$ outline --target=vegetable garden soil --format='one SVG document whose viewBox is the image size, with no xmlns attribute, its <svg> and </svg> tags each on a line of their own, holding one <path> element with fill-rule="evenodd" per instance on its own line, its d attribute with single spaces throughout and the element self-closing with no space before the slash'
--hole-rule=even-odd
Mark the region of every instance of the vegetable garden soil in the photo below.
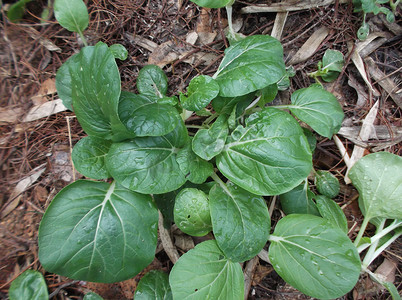
<svg viewBox="0 0 402 300">
<path fill-rule="evenodd" d="M 55 73 L 64 61 L 83 46 L 79 37 L 61 28 L 51 12 L 48 21 L 39 18 L 48 3 L 44 0 L 28 2 L 22 21 L 16 25 L 6 19 L 7 1 L 3 1 L 0 30 L 0 279 L 0 299 L 6 299 L 10 282 L 27 269 L 39 270 L 44 274 L 51 299 L 81 299 L 90 289 L 106 299 L 132 299 L 138 280 L 149 270 L 156 269 L 169 272 L 173 265 L 158 242 L 156 258 L 146 269 L 134 278 L 120 283 L 104 284 L 75 281 L 44 271 L 38 260 L 37 232 L 42 215 L 54 196 L 62 187 L 82 177 L 72 166 L 70 158 L 71 146 L 85 135 L 73 113 L 56 106 L 58 98 L 55 88 Z M 338 135 L 350 155 L 355 145 L 365 146 L 365 153 L 382 150 L 401 155 L 402 130 L 400 72 L 402 64 L 401 43 L 400 8 L 394 24 L 390 25 L 380 16 L 367 16 L 373 31 L 378 32 L 375 46 L 363 47 L 360 53 L 365 52 L 365 66 L 374 61 L 377 71 L 396 85 L 391 92 L 370 70 L 366 74 L 373 87 L 370 91 L 348 52 L 356 47 L 356 33 L 361 23 L 361 16 L 353 12 L 352 4 L 336 0 L 324 6 L 313 6 L 301 10 L 299 5 L 288 13 L 281 38 L 288 66 L 303 44 L 310 53 L 301 62 L 292 63 L 297 73 L 291 80 L 291 92 L 315 82 L 308 74 L 317 70 L 317 64 L 327 49 L 339 50 L 344 54 L 346 65 L 335 83 L 325 84 L 325 88 L 337 97 L 345 111 L 343 127 L 351 129 L 353 133 Z M 119 43 L 127 48 L 129 55 L 127 60 L 118 62 L 123 89 L 133 92 L 138 72 L 146 64 L 156 64 L 163 68 L 169 79 L 168 95 L 177 94 L 185 89 L 191 78 L 199 74 L 212 75 L 216 70 L 229 41 L 224 38 L 224 30 L 227 25 L 225 10 L 203 9 L 186 0 L 95 0 L 87 2 L 90 15 L 90 24 L 85 34 L 90 44 L 102 41 L 108 44 Z M 336 199 L 347 217 L 350 237 L 354 239 L 363 218 L 357 204 L 358 193 L 353 186 L 345 184 L 344 178 L 347 168 L 333 139 L 320 138 L 314 158 L 315 169 L 329 170 L 341 181 L 341 190 Z M 268 263 L 260 258 L 250 274 L 253 279 L 248 299 L 309 299 L 283 281 Z M 275 23 L 276 12 L 241 13 L 241 9 L 250 5 L 275 6 L 279 1 L 236 1 L 233 7 L 235 28 L 244 35 L 270 34 Z M 373 273 L 381 265 L 383 274 L 401 290 L 401 270 L 402 254 L 400 238 L 378 258 L 372 266 Z M 381 289 L 368 278 L 362 277 L 355 288 L 341 299 L 389 299 L 389 294 Z M 371 125 L 384 130 L 362 143 L 356 138 L 361 122 L 374 105 L 376 99 L 380 102 L 378 113 Z M 180 255 L 206 238 L 191 238 L 173 227 L 172 236 Z M 325 32 L 319 45 L 314 46 L 309 38 L 323 27 Z M 283 214 L 277 203 L 273 211 L 272 222 L 276 223 Z M 199 125 L 203 117 L 194 115 L 185 122 L 191 125 Z M 281 92 L 276 100 L 286 104 L 289 100 L 289 93 Z M 265 197 L 268 204 L 273 202 L 272 197 Z M 307 3 L 318 1 L 293 1 Z"/>
</svg>

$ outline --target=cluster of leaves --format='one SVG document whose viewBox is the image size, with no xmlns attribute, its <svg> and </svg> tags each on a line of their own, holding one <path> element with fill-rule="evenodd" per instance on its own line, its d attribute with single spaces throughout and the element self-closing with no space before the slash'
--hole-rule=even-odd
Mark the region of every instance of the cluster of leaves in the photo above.
<svg viewBox="0 0 402 300">
<path fill-rule="evenodd" d="M 128 55 L 121 45 L 108 46 L 101 42 L 93 46 L 87 46 L 67 60 L 56 74 L 56 87 L 65 105 L 73 110 L 88 136 L 79 141 L 73 149 L 72 159 L 78 171 L 87 177 L 98 180 L 80 180 L 69 185 L 59 192 L 46 210 L 39 228 L 39 258 L 45 270 L 75 279 L 98 282 L 115 282 L 134 277 L 153 260 L 157 242 L 158 209 L 188 235 L 202 236 L 212 231 L 215 239 L 202 242 L 181 257 L 168 275 L 158 271 L 151 272 L 142 278 L 135 295 L 135 299 L 154 299 L 155 295 L 168 299 L 244 299 L 244 279 L 240 263 L 255 257 L 269 241 L 269 258 L 276 272 L 287 282 L 309 296 L 324 299 L 340 297 L 350 291 L 357 282 L 362 266 L 358 250 L 369 248 L 372 252 L 371 259 L 397 236 L 398 232 L 380 246 L 377 242 L 385 228 L 388 234 L 402 224 L 396 220 L 388 226 L 384 220 L 396 218 L 401 212 L 398 196 L 402 187 L 402 178 L 393 176 L 395 191 L 384 191 L 384 176 L 366 160 L 357 163 L 350 175 L 361 194 L 360 205 L 368 221 L 379 220 L 379 231 L 375 237 L 352 243 L 348 237 L 346 220 L 342 211 L 332 199 L 339 191 L 339 184 L 334 176 L 324 171 L 316 171 L 316 188 L 321 195 L 315 195 L 309 190 L 306 178 L 312 170 L 312 150 L 316 146 L 311 131 L 302 128 L 293 115 L 311 127 L 316 133 L 329 138 L 339 130 L 343 117 L 343 110 L 334 96 L 317 85 L 295 91 L 292 95 L 290 106 L 267 106 L 288 76 L 283 60 L 282 45 L 270 36 L 257 35 L 242 39 L 225 50 L 225 55 L 214 77 L 201 75 L 192 79 L 186 91 L 178 96 L 167 96 L 167 77 L 157 66 L 145 66 L 139 73 L 137 80 L 137 94 L 121 90 L 120 79 L 116 58 L 123 59 Z M 87 23 L 87 14 L 59 7 L 55 2 L 56 15 L 61 25 L 82 35 Z M 279 195 L 287 215 L 278 222 L 272 234 L 270 216 L 263 196 Z M 189 132 L 183 119 L 187 111 L 202 113 L 211 104 L 213 109 L 195 133 Z M 394 176 L 401 168 L 401 158 L 397 157 L 386 163 L 381 160 L 385 154 L 380 155 L 382 166 L 388 167 Z"/>
<path fill-rule="evenodd" d="M 344 64 L 344 58 L 342 52 L 335 50 L 329 49 L 325 51 L 323 56 L 322 61 L 318 62 L 318 70 L 308 75 L 312 77 L 319 83 L 317 77 L 321 77 L 323 81 L 327 82 L 331 82 L 335 80 L 339 75 L 343 68 Z"/>
<path fill-rule="evenodd" d="M 369 26 L 366 22 L 366 14 L 372 13 L 376 15 L 380 13 L 385 14 L 388 22 L 395 22 L 395 15 L 396 9 L 400 1 L 401 0 L 397 0 L 395 3 L 393 0 L 353 0 L 354 12 L 363 12 L 363 22 L 357 33 L 358 38 L 361 40 L 365 40 L 369 33 Z M 390 9 L 381 4 L 389 4 Z"/>
</svg>

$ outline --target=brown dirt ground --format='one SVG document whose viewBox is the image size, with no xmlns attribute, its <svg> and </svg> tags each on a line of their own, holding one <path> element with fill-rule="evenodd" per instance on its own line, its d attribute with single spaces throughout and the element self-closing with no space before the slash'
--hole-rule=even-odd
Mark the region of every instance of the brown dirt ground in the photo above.
<svg viewBox="0 0 402 300">
<path fill-rule="evenodd" d="M 68 57 L 79 50 L 82 45 L 77 36 L 61 28 L 51 15 L 49 21 L 42 24 L 39 16 L 48 1 L 38 0 L 28 4 L 23 20 L 18 24 L 8 23 L 3 10 L 1 15 L 0 36 L 0 202 L 1 213 L 10 211 L 0 219 L 0 298 L 6 298 L 10 282 L 25 270 L 29 268 L 41 271 L 45 276 L 52 299 L 79 299 L 91 289 L 107 299 L 132 299 L 136 285 L 143 273 L 128 281 L 114 284 L 98 284 L 75 281 L 53 274 L 46 273 L 38 261 L 37 230 L 42 215 L 52 198 L 61 188 L 80 176 L 74 173 L 69 160 L 70 140 L 74 145 L 84 134 L 73 113 L 65 111 L 30 122 L 22 122 L 24 117 L 33 105 L 58 99 L 53 86 L 56 71 Z M 100 40 L 109 44 L 121 43 L 129 50 L 129 56 L 126 61 L 118 63 L 121 72 L 123 89 L 134 90 L 135 82 L 139 69 L 149 62 L 160 63 L 170 54 L 174 57 L 163 68 L 169 79 L 169 94 L 176 94 L 184 90 L 190 79 L 198 74 L 214 74 L 227 42 L 223 37 L 223 29 L 227 23 L 225 11 L 201 9 L 189 1 L 167 0 L 93 0 L 88 2 L 91 23 L 85 33 L 91 45 Z M 348 126 L 358 126 L 376 100 L 380 101 L 379 113 L 374 125 L 401 126 L 401 110 L 377 81 L 370 79 L 378 94 L 369 92 L 348 54 L 348 44 L 356 42 L 356 32 L 361 21 L 361 16 L 353 13 L 352 4 L 340 4 L 334 0 L 335 4 L 301 11 L 290 12 L 281 37 L 287 61 L 300 48 L 317 28 L 325 25 L 329 30 L 329 34 L 310 58 L 303 62 L 295 65 L 296 75 L 291 82 L 291 91 L 307 86 L 314 82 L 306 73 L 314 71 L 325 50 L 330 48 L 340 50 L 345 55 L 347 64 L 336 83 L 326 87 L 337 96 L 344 108 Z M 337 148 L 332 140 L 320 138 L 314 159 L 315 168 L 330 170 L 341 180 L 341 192 L 336 201 L 343 206 L 352 230 L 349 235 L 353 238 L 362 219 L 357 203 L 357 192 L 352 186 L 343 184 L 346 167 Z M 401 55 L 401 26 L 393 30 L 379 17 L 370 16 L 373 28 L 385 34 L 387 40 L 369 54 L 383 73 L 400 85 Z M 284 283 L 267 263 L 260 261 L 254 272 L 254 280 L 249 299 L 309 299 Z M 242 20 L 240 32 L 247 35 L 256 34 L 269 34 L 274 24 L 275 13 L 240 14 L 240 9 L 246 5 L 267 2 L 250 0 L 236 2 L 234 9 L 234 20 Z M 354 290 L 341 299 L 387 299 L 389 294 L 375 287 L 369 279 L 362 278 Z M 392 245 L 373 265 L 374 270 L 385 258 L 396 262 L 395 283 L 399 290 L 401 285 L 401 240 Z M 168 272 L 172 266 L 163 249 L 147 269 L 160 269 Z M 12 192 L 22 179 L 33 174 L 40 175 L 18 195 Z M 192 44 L 186 41 L 187 34 L 195 31 L 204 37 L 204 44 Z M 363 89 L 363 102 L 358 105 L 358 93 L 348 84 L 352 80 Z M 392 143 L 382 149 L 401 155 L 400 143 Z M 366 150 L 367 154 L 385 142 L 373 139 Z M 350 155 L 354 143 L 340 136 Z M 273 218 L 274 222 L 280 217 L 279 207 L 274 212 Z M 155 45 L 165 45 L 154 50 Z M 43 167 L 43 173 L 37 173 Z M 386 141 L 391 142 L 399 137 Z"/>
</svg>

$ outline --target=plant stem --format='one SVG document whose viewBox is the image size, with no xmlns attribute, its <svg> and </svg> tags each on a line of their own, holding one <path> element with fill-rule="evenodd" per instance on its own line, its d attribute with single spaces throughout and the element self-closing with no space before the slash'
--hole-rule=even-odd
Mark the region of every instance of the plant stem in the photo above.
<svg viewBox="0 0 402 300">
<path fill-rule="evenodd" d="M 211 175 L 211 177 L 215 182 L 219 184 L 219 185 L 225 192 L 226 193 L 231 196 L 231 194 L 226 185 L 219 177 L 214 171 Z"/>
<path fill-rule="evenodd" d="M 81 30 L 78 30 L 78 33 L 85 47 L 89 45 L 88 44 L 86 39 Z"/>
<path fill-rule="evenodd" d="M 374 253 L 378 245 L 379 241 L 379 239 L 375 241 L 371 241 L 371 244 L 369 249 L 365 256 L 364 260 L 363 261 L 363 266 L 369 266 L 365 263 L 370 260 Z M 376 231 L 376 233 L 378 233 L 382 231 L 384 227 L 386 221 L 385 217 L 381 222 Z"/>
<path fill-rule="evenodd" d="M 359 232 L 354 242 L 354 245 L 357 247 L 361 239 L 362 238 L 366 228 L 369 222 L 370 218 L 365 217 L 362 224 Z"/>
<path fill-rule="evenodd" d="M 235 33 L 233 29 L 232 14 L 232 5 L 228 5 L 224 8 L 226 8 L 228 22 L 228 26 L 229 30 L 228 35 L 232 37 L 233 38 L 235 38 Z"/>
<path fill-rule="evenodd" d="M 214 119 L 218 117 L 218 115 L 219 114 L 215 113 L 214 114 L 208 117 L 203 123 L 203 125 L 204 125 L 208 126 Z"/>
</svg>

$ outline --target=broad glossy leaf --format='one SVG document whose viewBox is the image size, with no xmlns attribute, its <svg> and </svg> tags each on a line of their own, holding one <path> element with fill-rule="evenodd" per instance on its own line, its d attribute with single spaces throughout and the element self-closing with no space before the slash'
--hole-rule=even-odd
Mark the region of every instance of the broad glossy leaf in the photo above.
<svg viewBox="0 0 402 300">
<path fill-rule="evenodd" d="M 263 198 L 250 193 L 231 183 L 227 183 L 226 188 L 223 188 L 217 184 L 212 188 L 209 195 L 212 224 L 214 235 L 220 248 L 227 258 L 235 262 L 242 262 L 250 259 L 255 256 L 262 250 L 268 239 L 270 228 L 270 219 L 267 206 Z"/>
<path fill-rule="evenodd" d="M 81 0 L 55 0 L 54 5 L 54 9 L 55 17 L 61 26 L 72 32 L 83 32 L 87 28 L 89 21 L 89 17 L 87 9 L 85 3 Z"/>
<path fill-rule="evenodd" d="M 221 8 L 231 4 L 234 0 L 190 0 L 195 3 L 199 6 L 209 8 Z"/>
<path fill-rule="evenodd" d="M 244 95 L 235 97 L 228 97 L 230 98 L 218 96 L 212 101 L 212 105 L 215 111 L 220 114 L 227 114 L 227 115 L 231 114 L 236 105 L 237 104 L 244 101 L 248 103 L 247 105 L 251 103 L 254 97 L 254 95 L 246 94 L 248 95 Z"/>
<path fill-rule="evenodd" d="M 74 147 L 72 153 L 72 158 L 75 168 L 82 174 L 87 177 L 95 179 L 106 179 L 110 177 L 109 173 L 106 168 L 105 158 L 109 150 L 112 143 L 111 141 L 106 140 L 90 136 L 88 136 L 81 139 Z"/>
<path fill-rule="evenodd" d="M 122 281 L 134 276 L 152 262 L 156 250 L 158 214 L 150 196 L 137 193 L 126 189 L 115 183 L 96 182 L 84 180 L 79 180 L 69 185 L 57 194 L 46 211 L 40 225 L 39 232 L 39 259 L 46 270 L 64 276 L 80 280 L 108 283 Z"/>
<path fill-rule="evenodd" d="M 337 133 L 341 126 L 344 116 L 342 108 L 334 95 L 319 87 L 312 86 L 310 87 L 297 90 L 292 94 L 291 99 L 292 104 L 290 110 L 296 117 L 310 126 L 318 133 L 323 136 L 330 138 Z"/>
<path fill-rule="evenodd" d="M 119 44 L 114 44 L 109 47 L 109 48 L 115 58 L 121 60 L 126 60 L 128 56 L 128 52 L 126 48 L 123 45 Z"/>
<path fill-rule="evenodd" d="M 401 204 L 402 194 L 402 157 L 386 152 L 381 152 L 365 156 L 354 165 L 349 172 L 349 176 L 353 184 L 359 190 L 359 206 L 365 216 L 369 218 L 380 217 L 391 219 L 400 219 L 402 215 L 402 208 Z"/>
<path fill-rule="evenodd" d="M 331 173 L 328 171 L 318 170 L 316 171 L 315 182 L 317 190 L 320 194 L 324 195 L 330 198 L 332 198 L 336 197 L 339 193 L 340 189 L 340 185 L 338 179 Z"/>
<path fill-rule="evenodd" d="M 48 300 L 49 298 L 47 287 L 43 276 L 40 272 L 33 270 L 27 270 L 19 276 L 11 283 L 10 288 L 8 294 L 10 300 L 21 300 L 25 299 L 36 300 Z"/>
<path fill-rule="evenodd" d="M 295 119 L 287 113 L 274 108 L 266 108 L 250 116 L 246 122 L 246 127 L 239 126 L 232 134 L 221 154 L 217 156 L 217 168 L 229 179 L 241 187 L 257 195 L 275 195 L 285 193 L 300 184 L 310 173 L 312 166 L 312 156 L 306 139 L 301 128 Z"/>
<path fill-rule="evenodd" d="M 169 283 L 169 278 L 168 274 L 158 270 L 152 270 L 146 274 L 142 277 L 137 286 L 134 296 L 134 300 L 173 300 L 171 289 Z"/>
<path fill-rule="evenodd" d="M 186 180 L 185 176 L 182 172 L 176 160 L 176 154 L 180 148 L 184 146 L 188 140 L 188 134 L 183 122 L 181 121 L 175 130 L 164 136 L 154 137 L 139 137 L 126 142 L 114 143 L 111 147 L 106 159 L 108 169 L 113 178 L 124 186 L 134 191 L 146 194 L 158 194 L 170 192 L 178 188 L 184 184 Z"/>
<path fill-rule="evenodd" d="M 72 93 L 72 81 L 70 73 L 70 69 L 73 70 L 78 70 L 79 68 L 80 60 L 78 54 L 75 54 L 68 59 L 58 70 L 56 74 L 56 87 L 58 95 L 61 99 L 64 105 L 65 106 L 72 111 L 73 109 L 72 104 L 73 106 Z"/>
<path fill-rule="evenodd" d="M 90 292 L 86 294 L 85 295 L 83 298 L 83 300 L 103 300 L 103 298 L 97 294 L 93 292 Z"/>
<path fill-rule="evenodd" d="M 283 50 L 279 41 L 270 36 L 257 35 L 247 37 L 231 46 L 225 50 L 225 55 L 219 67 L 217 72 L 214 76 L 220 87 L 220 96 L 225 97 L 232 97 L 244 95 L 263 88 L 271 84 L 277 83 L 286 73 L 285 65 L 283 59 Z"/>
<path fill-rule="evenodd" d="M 174 208 L 174 220 L 179 229 L 185 233 L 194 236 L 203 236 L 209 233 L 212 229 L 209 203 L 207 195 L 202 191 L 195 188 L 185 188 L 176 196 Z"/>
<path fill-rule="evenodd" d="M 200 110 L 205 107 L 218 95 L 219 91 L 219 85 L 212 77 L 204 75 L 200 75 L 192 79 L 188 87 L 186 95 L 182 94 L 180 96 L 180 100 L 183 107 L 187 110 L 192 111 L 196 111 Z"/>
<path fill-rule="evenodd" d="M 87 134 L 107 139 L 112 139 L 114 134 L 125 129 L 118 116 L 118 108 L 120 93 L 120 76 L 118 68 L 113 55 L 106 44 L 100 42 L 94 46 L 84 47 L 79 54 L 73 60 L 74 63 L 68 64 L 71 80 L 73 105 L 74 111 L 80 124 Z"/>
<path fill-rule="evenodd" d="M 317 204 L 317 207 L 322 217 L 327 220 L 332 224 L 340 229 L 346 234 L 348 233 L 348 226 L 346 217 L 342 210 L 337 203 L 333 200 L 325 196 L 321 195 L 316 195 L 314 198 Z"/>
<path fill-rule="evenodd" d="M 354 287 L 358 280 L 361 268 L 360 259 L 356 248 L 349 239 L 347 235 L 324 219 L 316 216 L 308 215 L 300 215 L 294 214 L 285 217 L 278 222 L 274 232 L 270 239 L 271 243 L 269 250 L 269 257 L 272 264 L 277 273 L 288 283 L 308 296 L 321 299 L 331 299 L 343 296 L 347 293 Z"/>
<path fill-rule="evenodd" d="M 200 129 L 196 134 L 193 139 L 192 144 L 192 148 L 195 153 L 202 158 L 206 160 L 210 160 L 217 155 L 223 150 L 228 133 L 227 115 L 220 115 L 213 125 L 208 129 Z"/>
<path fill-rule="evenodd" d="M 206 161 L 200 157 L 195 154 L 192 149 L 192 145 L 191 140 L 184 148 L 180 149 L 177 155 L 176 160 L 180 168 L 184 175 L 185 175 L 186 179 L 196 184 L 200 184 L 205 182 L 208 177 L 213 173 L 213 166 L 210 162 Z"/>
<path fill-rule="evenodd" d="M 232 262 L 226 258 L 214 240 L 209 240 L 199 244 L 193 249 L 184 254 L 173 267 L 169 277 L 169 280 L 174 299 L 189 299 L 194 300 L 217 299 L 223 299 L 240 300 L 244 298 L 244 277 L 240 264 Z"/>
<path fill-rule="evenodd" d="M 147 65 L 141 69 L 138 75 L 137 82 L 137 88 L 140 94 L 148 96 L 152 98 L 162 98 L 166 95 L 168 87 L 168 80 L 166 75 L 161 68 L 155 65 Z"/>
<path fill-rule="evenodd" d="M 319 212 L 316 205 L 313 200 L 314 194 L 305 184 L 303 181 L 302 183 L 293 189 L 285 193 L 280 195 L 280 201 L 282 209 L 286 215 L 293 214 L 309 214 L 313 215 L 320 216 Z"/>
<path fill-rule="evenodd" d="M 119 111 L 119 115 L 122 122 L 130 132 L 132 132 L 137 136 L 162 136 L 172 131 L 178 124 L 181 120 L 180 115 L 174 107 L 168 104 L 161 104 L 154 99 L 143 95 L 138 95 L 133 93 L 122 91 L 120 98 Z"/>
</svg>

